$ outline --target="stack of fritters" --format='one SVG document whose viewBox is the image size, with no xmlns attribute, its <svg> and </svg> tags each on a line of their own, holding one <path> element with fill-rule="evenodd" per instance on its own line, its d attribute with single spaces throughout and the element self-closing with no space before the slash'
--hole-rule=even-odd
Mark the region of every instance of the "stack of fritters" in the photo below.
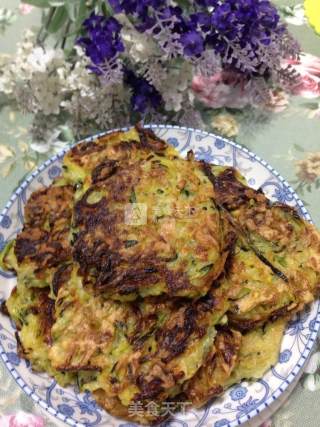
<svg viewBox="0 0 320 427">
<path fill-rule="evenodd" d="M 320 237 L 315 228 L 301 219 L 295 211 L 287 206 L 271 203 L 262 192 L 251 189 L 235 169 L 211 165 L 195 160 L 191 151 L 185 160 L 171 147 L 147 130 L 138 126 L 127 132 L 116 132 L 93 141 L 78 144 L 64 157 L 62 174 L 49 187 L 33 193 L 26 205 L 24 229 L 7 245 L 0 257 L 1 267 L 17 271 L 17 285 L 3 308 L 16 323 L 19 354 L 30 361 L 34 369 L 47 372 L 63 385 L 76 383 L 80 389 L 91 391 L 98 402 L 111 414 L 147 425 L 165 419 L 164 402 L 174 403 L 177 410 L 182 401 L 200 407 L 231 385 L 244 379 L 259 378 L 277 359 L 282 336 L 288 319 L 316 297 L 320 283 Z"/>
</svg>

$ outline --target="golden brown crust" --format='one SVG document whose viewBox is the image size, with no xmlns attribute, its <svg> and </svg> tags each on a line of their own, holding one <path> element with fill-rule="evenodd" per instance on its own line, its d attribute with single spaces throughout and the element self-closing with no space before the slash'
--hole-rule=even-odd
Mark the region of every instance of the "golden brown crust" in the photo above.
<svg viewBox="0 0 320 427">
<path fill-rule="evenodd" d="M 190 381 L 187 382 L 184 386 L 184 392 L 188 400 L 191 400 L 192 404 L 197 407 L 201 407 L 214 397 L 218 396 L 224 391 L 224 387 L 232 372 L 235 367 L 238 360 L 241 343 L 241 334 L 234 330 L 224 327 L 218 332 L 211 351 L 205 363 Z"/>
<path fill-rule="evenodd" d="M 19 264 L 24 263 L 34 265 L 34 269 L 35 275 L 41 278 L 47 268 L 54 268 L 71 258 L 71 248 L 69 240 L 72 213 L 73 195 L 74 192 L 72 186 L 57 186 L 39 190 L 32 194 L 26 205 L 25 211 L 26 219 L 23 230 L 17 236 L 14 249 L 17 260 Z"/>
<path fill-rule="evenodd" d="M 194 297 L 204 295 L 213 281 L 221 272 L 233 240 L 231 232 L 227 234 L 212 199 L 214 194 L 212 188 L 196 162 L 191 165 L 192 169 L 188 176 L 184 174 L 189 168 L 189 163 L 183 160 L 163 161 L 152 155 L 149 159 L 123 165 L 108 169 L 102 180 L 89 188 L 75 206 L 74 222 L 79 231 L 74 241 L 73 256 L 80 265 L 80 271 L 86 282 L 93 282 L 96 290 L 116 297 L 152 292 Z M 136 203 L 146 209 L 142 224 L 136 225 L 126 221 L 126 210 Z M 201 179 L 205 184 L 205 191 L 196 193 L 201 186 Z M 167 192 L 169 199 L 161 195 Z M 195 278 L 191 279 L 191 269 Z M 191 253 L 194 260 L 192 265 Z"/>
</svg>

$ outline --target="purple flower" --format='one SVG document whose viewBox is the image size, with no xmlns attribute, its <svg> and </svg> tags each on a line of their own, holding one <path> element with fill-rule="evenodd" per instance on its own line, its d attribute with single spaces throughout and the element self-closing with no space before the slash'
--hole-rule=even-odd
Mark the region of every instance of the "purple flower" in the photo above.
<svg viewBox="0 0 320 427">
<path fill-rule="evenodd" d="M 125 72 L 125 83 L 131 88 L 132 92 L 131 101 L 131 105 L 133 110 L 142 114 L 146 113 L 149 109 L 156 109 L 160 106 L 162 102 L 162 98 L 160 94 L 153 85 L 150 84 L 147 80 L 142 77 L 135 75 L 133 71 L 126 69 Z"/>
<path fill-rule="evenodd" d="M 83 25 L 87 35 L 78 39 L 78 44 L 84 48 L 86 54 L 90 59 L 92 63 L 89 67 L 92 71 L 99 75 L 111 73 L 118 65 L 115 60 L 118 56 L 118 54 L 124 51 L 124 46 L 120 37 L 121 25 L 116 19 L 112 17 L 106 18 L 93 12 L 88 19 L 84 21 Z"/>
<path fill-rule="evenodd" d="M 271 77 L 284 84 L 293 78 L 280 67 L 284 59 L 294 59 L 299 49 L 282 24 L 277 10 L 269 0 L 196 0 L 187 7 L 174 6 L 170 0 L 108 0 L 114 12 L 126 14 L 133 26 L 146 37 L 151 37 L 161 51 L 161 57 L 164 63 L 174 58 L 191 60 L 200 75 L 210 67 L 210 75 L 222 71 L 241 74 L 245 82 L 261 80 L 267 85 L 266 80 Z M 101 77 L 106 83 L 123 82 L 132 89 L 131 104 L 134 111 L 142 113 L 159 107 L 162 103 L 162 96 L 147 79 L 139 76 L 128 69 L 132 67 L 130 55 L 124 59 L 120 54 L 125 50 L 121 37 L 121 24 L 114 18 L 93 13 L 84 22 L 84 35 L 78 41 L 91 61 L 89 69 Z M 263 92 L 256 90 L 257 96 Z"/>
<path fill-rule="evenodd" d="M 292 50 L 289 40 L 287 45 L 281 41 L 286 28 L 280 23 L 279 15 L 276 8 L 267 0 L 225 0 L 214 5 L 211 17 L 212 28 L 206 35 L 205 44 L 213 48 L 222 58 L 224 64 L 231 68 L 239 70 L 250 75 L 257 73 L 261 75 L 265 75 L 269 69 L 279 69 L 281 57 L 285 56 L 286 51 Z M 296 52 L 296 47 L 292 49 Z"/>
<path fill-rule="evenodd" d="M 218 2 L 218 0 L 196 0 L 196 3 L 201 6 L 206 7 L 206 8 L 212 6 L 216 6 Z"/>
<path fill-rule="evenodd" d="M 201 35 L 201 34 L 196 31 L 189 31 L 181 36 L 180 39 L 181 43 L 183 46 L 183 50 L 185 55 L 190 57 L 200 55 L 204 50 L 204 41 Z"/>
<path fill-rule="evenodd" d="M 165 3 L 160 0 L 108 0 L 115 13 L 119 13 L 123 12 L 129 14 L 135 15 L 141 18 L 145 18 L 148 14 L 149 8 L 157 8 Z"/>
<path fill-rule="evenodd" d="M 211 27 L 211 18 L 210 14 L 203 12 L 199 12 L 190 15 L 190 19 L 188 23 L 188 27 L 191 29 L 195 30 L 200 29 L 204 32 L 206 33 L 210 31 Z"/>
</svg>

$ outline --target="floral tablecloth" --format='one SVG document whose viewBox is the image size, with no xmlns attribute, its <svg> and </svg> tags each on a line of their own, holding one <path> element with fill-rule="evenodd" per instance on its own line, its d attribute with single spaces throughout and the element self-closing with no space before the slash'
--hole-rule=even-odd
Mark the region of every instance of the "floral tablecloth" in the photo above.
<svg viewBox="0 0 320 427">
<path fill-rule="evenodd" d="M 206 129 L 226 136 L 249 148 L 268 162 L 288 180 L 304 202 L 316 224 L 320 227 L 320 39 L 309 25 L 304 15 L 303 7 L 298 0 L 276 0 L 276 4 L 281 10 L 293 33 L 299 41 L 305 54 L 297 66 L 304 76 L 304 86 L 297 89 L 296 96 L 288 98 L 284 92 L 275 93 L 273 101 L 268 108 L 261 110 L 249 109 L 241 110 L 220 108 L 206 115 Z M 0 207 L 2 208 L 21 179 L 50 155 L 50 151 L 40 152 L 31 145 L 28 136 L 29 117 L 5 107 L 0 110 L 0 178 L 1 182 L 0 199 Z M 290 427 L 319 427 L 320 411 L 320 342 L 319 342 L 298 384 L 286 402 L 263 426 Z M 21 411 L 39 415 L 44 418 L 46 426 L 58 426 L 57 421 L 50 418 L 25 395 L 16 384 L 1 361 L 0 365 L 0 426 L 40 426 L 36 418 L 25 419 L 23 424 L 13 418 L 1 418 L 2 414 L 14 414 Z M 40 18 L 38 11 L 28 6 L 20 7 L 18 0 L 0 0 L 0 52 L 2 56 L 15 50 L 15 44 L 21 36 L 23 30 L 37 24 Z M 285 202 L 288 194 L 277 195 Z M 201 83 L 198 89 L 201 97 Z"/>
</svg>

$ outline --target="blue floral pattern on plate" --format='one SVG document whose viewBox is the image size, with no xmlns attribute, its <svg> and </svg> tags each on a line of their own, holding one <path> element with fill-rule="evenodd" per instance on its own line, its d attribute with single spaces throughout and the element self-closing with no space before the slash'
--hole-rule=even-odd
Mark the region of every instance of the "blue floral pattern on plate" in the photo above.
<svg viewBox="0 0 320 427">
<path fill-rule="evenodd" d="M 179 425 L 185 427 L 207 426 L 220 427 L 235 427 L 251 419 L 265 409 L 270 407 L 295 380 L 308 356 L 315 341 L 320 323 L 319 304 L 317 300 L 303 313 L 295 318 L 289 325 L 283 339 L 279 362 L 273 369 L 266 373 L 262 380 L 250 383 L 245 382 L 232 388 L 204 409 L 188 411 L 184 414 L 177 414 L 175 420 L 167 421 L 166 426 Z M 52 415 L 71 426 L 83 426 L 134 427 L 135 424 L 127 423 L 112 417 L 100 408 L 89 393 L 79 393 L 75 387 L 61 388 L 54 380 L 43 373 L 33 372 L 28 363 L 18 357 L 14 335 L 15 331 L 14 326 L 9 319 L 0 314 L 0 354 L 10 372 L 20 387 L 35 401 Z M 302 203 L 292 189 L 272 167 L 248 150 L 226 139 L 201 131 L 176 126 L 158 125 L 151 125 L 158 136 L 165 139 L 185 156 L 189 150 L 193 150 L 196 157 L 220 164 L 234 166 L 244 174 L 250 184 L 256 188 L 262 188 L 271 199 L 284 202 L 296 208 L 303 217 L 312 221 Z M 0 217 L 0 248 L 21 229 L 23 220 L 23 208 L 30 194 L 36 189 L 50 184 L 60 172 L 63 152 L 47 161 L 18 188 L 9 201 Z M 6 299 L 15 283 L 15 279 L 11 274 L 0 271 L 0 300 Z M 89 141 L 95 139 L 96 135 L 85 140 Z"/>
</svg>

